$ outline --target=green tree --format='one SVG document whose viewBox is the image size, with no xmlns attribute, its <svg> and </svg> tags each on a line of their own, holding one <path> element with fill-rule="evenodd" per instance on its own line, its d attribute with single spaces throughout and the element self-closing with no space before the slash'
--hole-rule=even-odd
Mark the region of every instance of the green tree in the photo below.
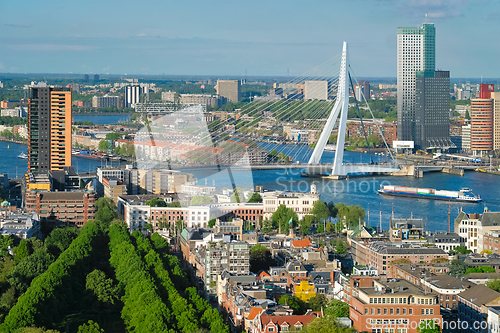
<svg viewBox="0 0 500 333">
<path fill-rule="evenodd" d="M 461 276 L 465 275 L 469 267 L 466 263 L 460 260 L 456 259 L 455 259 L 453 260 L 452 260 L 449 266 L 449 270 L 448 274 L 454 276 L 463 277 Z"/>
<path fill-rule="evenodd" d="M 45 245 L 48 249 L 56 247 L 60 252 L 65 251 L 70 245 L 74 239 L 78 236 L 79 230 L 75 227 L 65 227 L 63 228 L 57 228 L 53 230 L 50 234 L 45 240 Z"/>
<path fill-rule="evenodd" d="M 315 296 L 309 299 L 308 304 L 308 308 L 313 310 L 314 311 L 320 311 L 326 307 L 328 303 L 328 300 L 324 294 L 316 294 Z"/>
<path fill-rule="evenodd" d="M 492 279 L 487 282 L 487 287 L 494 290 L 498 292 L 500 292 L 500 279 Z"/>
<path fill-rule="evenodd" d="M 108 225 L 115 219 L 119 218 L 118 214 L 115 209 L 116 209 L 115 203 L 112 199 L 105 197 L 101 197 L 96 201 L 95 206 L 97 207 L 97 211 L 95 215 L 95 219 L 106 225 Z"/>
<path fill-rule="evenodd" d="M 466 255 L 467 254 L 472 253 L 472 251 L 468 249 L 464 246 L 458 246 L 448 252 L 453 255 L 456 254 L 462 254 Z"/>
<path fill-rule="evenodd" d="M 330 216 L 330 211 L 326 204 L 322 201 L 318 200 L 313 203 L 313 207 L 311 211 L 311 214 L 315 217 L 318 222 L 325 220 Z"/>
<path fill-rule="evenodd" d="M 347 251 L 347 246 L 345 242 L 341 240 L 339 240 L 336 245 L 335 248 L 335 252 L 338 254 L 345 254 Z"/>
<path fill-rule="evenodd" d="M 20 261 L 12 270 L 8 276 L 7 280 L 11 286 L 15 287 L 15 288 L 20 295 L 27 290 L 33 279 L 47 270 L 49 266 L 55 259 L 53 255 L 48 252 L 46 248 L 38 249 L 32 254 Z"/>
<path fill-rule="evenodd" d="M 440 326 L 433 320 L 423 320 L 422 322 L 421 320 L 417 328 L 417 332 L 420 333 L 438 333 L 442 332 L 442 330 Z"/>
<path fill-rule="evenodd" d="M 348 304 L 340 300 L 336 299 L 332 299 L 332 300 L 328 305 L 324 311 L 324 315 L 326 316 L 337 317 L 349 317 L 349 310 L 350 308 Z"/>
<path fill-rule="evenodd" d="M 331 222 L 327 222 L 326 225 L 326 232 L 332 232 L 334 230 L 334 226 Z"/>
<path fill-rule="evenodd" d="M 302 236 L 309 234 L 311 225 L 314 218 L 312 215 L 305 215 L 303 220 L 301 220 L 297 223 L 299 223 L 299 227 L 302 234 Z"/>
<path fill-rule="evenodd" d="M 356 206 L 352 205 L 348 206 L 342 203 L 339 203 L 334 206 L 338 209 L 337 217 L 341 220 L 346 222 L 348 227 L 351 228 L 351 227 L 359 224 L 359 221 L 363 221 L 365 217 L 365 212 L 363 208 L 359 205 Z"/>
<path fill-rule="evenodd" d="M 235 188 L 232 195 L 231 194 L 230 200 L 231 202 L 238 203 L 242 202 L 243 197 L 238 188 Z"/>
<path fill-rule="evenodd" d="M 105 273 L 100 270 L 96 269 L 89 273 L 86 278 L 86 289 L 90 291 L 95 296 L 97 300 L 103 303 L 110 304 L 115 304 L 119 299 L 119 290 L 114 284 L 112 279 L 106 277 Z"/>
<path fill-rule="evenodd" d="M 319 223 L 317 230 L 317 233 L 322 233 L 326 230 L 324 230 L 324 226 L 323 223 Z"/>
<path fill-rule="evenodd" d="M 471 120 L 470 114 L 468 110 L 466 110 L 465 117 L 466 120 Z"/>
<path fill-rule="evenodd" d="M 260 203 L 262 202 L 262 198 L 258 192 L 253 192 L 249 197 L 247 201 L 249 203 Z"/>
<path fill-rule="evenodd" d="M 356 331 L 352 328 L 347 328 L 342 326 L 336 321 L 334 317 L 325 316 L 316 318 L 307 325 L 300 331 L 303 333 L 319 333 L 317 332 L 326 333 L 353 333 Z"/>
<path fill-rule="evenodd" d="M 32 253 L 32 249 L 30 247 L 30 243 L 27 239 L 22 239 L 19 244 L 14 250 L 15 255 L 14 257 L 16 262 L 18 262 L 30 255 Z"/>
<path fill-rule="evenodd" d="M 251 248 L 250 255 L 250 268 L 253 273 L 257 273 L 262 270 L 268 270 L 270 266 L 274 265 L 275 263 L 272 257 L 270 250 L 261 244 L 256 244 Z"/>
<path fill-rule="evenodd" d="M 104 333 L 104 330 L 100 328 L 100 327 L 97 323 L 92 321 L 93 320 L 89 320 L 86 324 L 83 324 L 78 327 L 78 332 L 76 333 Z"/>
<path fill-rule="evenodd" d="M 146 204 L 147 205 L 151 207 L 167 207 L 167 204 L 163 199 L 159 198 L 153 198 L 145 202 Z"/>
<path fill-rule="evenodd" d="M 465 275 L 472 273 L 495 273 L 495 269 L 491 266 L 481 266 L 477 267 L 470 267 L 466 270 Z"/>
<path fill-rule="evenodd" d="M 216 218 L 211 218 L 208 222 L 208 226 L 209 228 L 213 228 L 215 226 L 216 222 Z"/>
<path fill-rule="evenodd" d="M 293 314 L 296 315 L 301 315 L 305 313 L 306 309 L 306 303 L 299 298 L 294 296 L 284 295 L 279 298 L 279 300 L 278 304 L 281 305 L 288 305 L 292 310 L 293 308 Z"/>
<path fill-rule="evenodd" d="M 16 300 L 16 291 L 15 287 L 11 286 L 1 295 L 0 300 L 0 305 L 9 309 L 15 304 Z"/>
<path fill-rule="evenodd" d="M 282 204 L 281 204 L 276 211 L 272 214 L 271 218 L 273 225 L 279 226 L 281 223 L 281 233 L 288 233 L 290 227 L 297 225 L 298 217 L 296 213 L 293 209 L 289 208 Z M 289 222 L 292 221 L 292 223 Z"/>
<path fill-rule="evenodd" d="M 110 150 L 111 146 L 110 142 L 106 140 L 101 140 L 98 145 L 98 150 L 105 152 L 108 152 Z"/>
<path fill-rule="evenodd" d="M 114 132 L 112 133 L 107 133 L 105 138 L 108 140 L 118 140 L 122 139 L 123 135 L 123 134 L 118 133 Z"/>
<path fill-rule="evenodd" d="M 0 255 L 3 256 L 9 256 L 8 248 L 12 248 L 14 241 L 12 237 L 8 235 L 0 235 Z"/>
</svg>

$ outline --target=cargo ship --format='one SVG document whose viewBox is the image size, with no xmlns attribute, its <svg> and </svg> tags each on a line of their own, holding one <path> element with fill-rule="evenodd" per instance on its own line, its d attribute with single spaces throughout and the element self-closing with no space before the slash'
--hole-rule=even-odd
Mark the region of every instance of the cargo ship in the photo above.
<svg viewBox="0 0 500 333">
<path fill-rule="evenodd" d="M 465 202 L 477 203 L 483 201 L 480 197 L 473 194 L 471 190 L 467 188 L 464 188 L 458 191 L 439 190 L 426 188 L 407 187 L 401 186 L 390 185 L 388 186 L 381 186 L 381 189 L 378 190 L 378 193 L 383 195 L 400 196 L 418 198 L 440 200 L 456 201 Z"/>
<path fill-rule="evenodd" d="M 108 156 L 104 153 L 95 152 L 86 150 L 82 150 L 78 152 L 73 154 L 73 156 L 83 158 L 95 160 L 102 160 L 104 161 L 108 159 Z"/>
</svg>

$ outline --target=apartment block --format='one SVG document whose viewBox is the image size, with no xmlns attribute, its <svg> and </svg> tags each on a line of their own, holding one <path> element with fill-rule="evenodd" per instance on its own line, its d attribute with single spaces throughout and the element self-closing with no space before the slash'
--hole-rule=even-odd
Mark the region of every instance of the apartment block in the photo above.
<svg viewBox="0 0 500 333">
<path fill-rule="evenodd" d="M 442 258 L 448 259 L 447 253 L 435 246 L 424 247 L 419 244 L 414 244 L 398 242 L 393 242 L 377 241 L 367 242 L 362 239 L 351 239 L 351 250 L 354 263 L 360 265 L 367 265 L 376 269 L 379 274 L 391 274 L 390 267 L 392 262 L 399 259 L 405 259 L 415 263 L 423 262 L 430 263 L 435 259 Z"/>
<path fill-rule="evenodd" d="M 350 307 L 350 317 L 354 324 L 354 328 L 359 332 L 374 332 L 379 333 L 388 332 L 411 333 L 417 333 L 417 327 L 420 322 L 426 320 L 434 320 L 439 326 L 443 323 L 438 299 L 436 295 L 426 293 L 423 289 L 412 284 L 405 280 L 392 279 L 388 280 L 384 278 L 376 279 L 368 277 L 351 277 L 344 298 Z M 369 283 L 363 283 L 365 279 Z"/>
<path fill-rule="evenodd" d="M 116 178 L 110 177 L 108 178 L 103 178 L 104 192 L 104 196 L 113 200 L 116 205 L 117 202 L 119 197 L 127 194 L 127 186 L 120 180 Z"/>
<path fill-rule="evenodd" d="M 217 278 L 224 269 L 231 274 L 240 275 L 250 275 L 250 245 L 246 242 L 230 242 L 232 243 L 214 244 L 209 244 L 205 251 L 205 285 L 209 288 L 212 282 L 217 283 Z"/>
<path fill-rule="evenodd" d="M 68 224 L 75 225 L 79 227 L 89 220 L 93 220 L 97 209 L 95 206 L 96 197 L 94 192 L 56 192 L 30 191 L 26 195 L 26 209 L 30 212 L 34 212 L 38 214 L 42 221 L 52 222 L 58 224 Z"/>
<path fill-rule="evenodd" d="M 67 88 L 48 86 L 43 83 L 30 86 L 29 94 L 30 94 L 28 109 L 28 173 L 38 174 L 42 173 L 46 174 L 52 170 L 61 170 L 65 167 L 71 166 L 71 147 L 72 143 L 71 136 L 72 131 L 71 126 L 72 117 L 71 114 L 71 90 Z"/>
<path fill-rule="evenodd" d="M 309 193 L 293 192 L 281 192 L 277 191 L 269 194 L 263 193 L 264 214 L 263 219 L 271 219 L 272 214 L 278 209 L 280 205 L 284 205 L 288 208 L 292 209 L 297 213 L 299 220 L 304 218 L 304 216 L 310 214 L 314 203 L 319 200 L 319 195 L 316 191 L 315 185 L 311 185 L 311 189 Z"/>
<path fill-rule="evenodd" d="M 480 253 L 485 249 L 483 244 L 484 236 L 488 233 L 499 229 L 500 221 L 500 212 L 489 212 L 486 207 L 482 214 L 468 214 L 463 211 L 461 211 L 455 219 L 454 224 L 454 229 L 460 237 L 464 238 L 467 248 L 475 253 Z"/>
<path fill-rule="evenodd" d="M 224 98 L 230 101 L 235 103 L 240 101 L 241 97 L 240 86 L 240 81 L 238 80 L 218 80 L 217 83 L 216 87 L 215 87 L 219 96 Z"/>
</svg>

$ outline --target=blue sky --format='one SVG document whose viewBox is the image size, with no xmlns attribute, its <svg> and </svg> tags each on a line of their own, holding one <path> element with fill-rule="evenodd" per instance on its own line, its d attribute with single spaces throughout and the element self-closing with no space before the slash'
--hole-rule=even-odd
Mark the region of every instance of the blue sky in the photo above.
<svg viewBox="0 0 500 333">
<path fill-rule="evenodd" d="M 42 1 L 26 0 L 22 2 L 0 0 L 0 72 L 30 73 L 149 74 L 244 76 L 246 70 L 249 75 L 286 76 L 289 69 L 290 76 L 299 75 L 330 58 L 340 54 L 343 39 L 349 42 L 351 64 L 358 77 L 396 77 L 396 36 L 398 26 L 421 26 L 428 12 L 428 22 L 436 24 L 436 69 L 450 70 L 452 77 L 500 77 L 500 67 L 497 60 L 500 52 L 500 0 L 359 0 L 259 1 L 220 0 L 204 1 L 128 0 Z"/>
</svg>

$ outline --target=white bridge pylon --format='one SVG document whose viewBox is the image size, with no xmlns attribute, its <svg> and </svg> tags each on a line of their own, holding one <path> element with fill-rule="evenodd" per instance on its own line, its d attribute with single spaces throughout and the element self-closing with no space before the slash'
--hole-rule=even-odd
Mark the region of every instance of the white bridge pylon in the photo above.
<svg viewBox="0 0 500 333">
<path fill-rule="evenodd" d="M 336 100 L 328 119 L 308 163 L 310 165 L 315 165 L 319 164 L 325 147 L 340 112 L 340 119 L 334 161 L 331 176 L 342 178 L 351 173 L 379 172 L 383 173 L 394 172 L 399 170 L 398 166 L 384 165 L 386 166 L 365 164 L 349 165 L 344 165 L 343 160 L 347 122 L 349 98 L 349 94 L 348 67 L 349 69 L 347 42 L 344 40 Z M 315 169 L 311 166 L 309 170 Z"/>
</svg>

